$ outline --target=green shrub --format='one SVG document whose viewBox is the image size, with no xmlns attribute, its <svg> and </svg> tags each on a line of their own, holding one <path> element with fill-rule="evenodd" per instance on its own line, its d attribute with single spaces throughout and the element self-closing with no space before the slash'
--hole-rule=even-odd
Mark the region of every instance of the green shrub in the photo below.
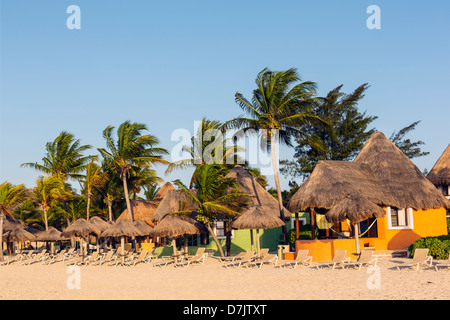
<svg viewBox="0 0 450 320">
<path fill-rule="evenodd" d="M 309 224 L 305 224 L 307 225 L 300 226 L 299 231 L 299 239 L 302 240 L 310 240 L 312 239 L 311 232 L 311 225 Z M 296 234 L 295 229 L 296 228 L 292 229 L 288 232 L 288 236 L 290 245 L 294 247 L 295 245 L 295 236 Z M 316 237 L 316 239 L 318 235 L 318 231 L 317 229 L 315 231 Z"/>
<path fill-rule="evenodd" d="M 450 239 L 448 235 L 444 236 L 434 237 L 427 237 L 421 238 L 417 240 L 407 248 L 411 253 L 412 258 L 414 255 L 415 249 L 420 248 L 425 248 L 429 249 L 428 255 L 432 256 L 434 260 L 435 259 L 440 260 L 444 260 L 449 257 L 450 247 Z"/>
</svg>

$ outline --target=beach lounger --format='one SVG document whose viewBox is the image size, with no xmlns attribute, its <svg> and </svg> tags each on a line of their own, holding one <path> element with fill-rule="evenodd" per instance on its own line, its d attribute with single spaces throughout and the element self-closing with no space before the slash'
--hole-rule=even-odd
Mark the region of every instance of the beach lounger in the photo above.
<svg viewBox="0 0 450 320">
<path fill-rule="evenodd" d="M 146 262 L 149 263 L 154 259 L 157 259 L 158 257 L 154 252 L 154 248 L 151 248 L 151 250 L 146 252 L 148 252 L 148 253 L 145 259 Z"/>
<path fill-rule="evenodd" d="M 2 262 L 0 262 L 0 265 L 9 265 L 11 263 L 18 261 L 19 257 L 17 255 L 16 257 L 4 256 L 4 261 Z"/>
<path fill-rule="evenodd" d="M 114 249 L 110 249 L 105 255 L 105 256 L 100 259 L 96 261 L 91 263 L 91 265 L 96 265 L 100 266 L 106 263 L 109 263 L 114 261 L 118 258 L 115 256 L 114 255 L 116 250 Z"/>
<path fill-rule="evenodd" d="M 53 263 L 60 262 L 64 261 L 66 258 L 66 252 L 64 251 L 60 251 L 59 253 L 48 259 L 43 261 L 42 264 L 45 265 L 49 265 Z"/>
<path fill-rule="evenodd" d="M 345 263 L 350 261 L 350 257 L 346 257 L 347 250 L 336 250 L 333 258 L 332 261 L 326 262 L 324 262 L 316 264 L 317 269 L 320 269 L 320 267 L 330 267 L 334 270 L 336 267 L 341 266 L 344 270 L 345 268 Z"/>
<path fill-rule="evenodd" d="M 148 253 L 147 251 L 143 250 L 142 250 L 138 256 L 135 259 L 134 255 L 133 258 L 129 260 L 125 261 L 125 265 L 128 266 L 135 266 L 136 264 L 146 262 L 146 257 Z"/>
<path fill-rule="evenodd" d="M 222 263 L 231 262 L 242 259 L 245 256 L 246 252 L 244 251 L 245 252 L 240 252 L 240 253 L 234 256 L 226 257 L 219 257 L 219 259 Z"/>
<path fill-rule="evenodd" d="M 428 255 L 428 250 L 429 249 L 419 248 L 415 250 L 413 259 L 412 259 L 411 263 L 407 263 L 400 265 L 396 266 L 397 270 L 401 270 L 399 269 L 403 267 L 406 268 L 412 268 L 416 267 L 416 271 L 418 271 L 420 267 L 420 265 L 427 265 L 428 262 L 431 267 L 432 263 L 432 257 Z"/>
<path fill-rule="evenodd" d="M 224 265 L 227 268 L 232 267 L 236 267 L 238 268 L 244 264 L 252 261 L 254 257 L 254 252 L 250 251 L 248 252 L 246 252 L 244 256 L 240 259 Z"/>
<path fill-rule="evenodd" d="M 260 258 L 249 262 L 244 264 L 245 267 L 257 266 L 260 268 L 265 264 L 272 264 L 276 265 L 278 260 L 278 256 L 274 254 L 267 254 L 262 258 Z"/>
<path fill-rule="evenodd" d="M 188 267 L 190 264 L 197 263 L 203 264 L 206 258 L 205 249 L 204 247 L 199 247 L 201 248 L 198 248 L 196 253 L 194 256 L 190 256 L 186 257 L 182 261 L 175 263 L 175 267 Z"/>
<path fill-rule="evenodd" d="M 30 259 L 24 260 L 22 263 L 22 265 L 28 265 L 39 262 L 42 262 L 48 258 L 47 250 L 45 249 L 44 249 L 41 251 L 32 258 Z"/>
<path fill-rule="evenodd" d="M 437 271 L 439 270 L 438 267 L 443 267 L 450 268 L 450 253 L 449 256 L 447 260 L 445 260 L 442 262 L 435 265 L 435 270 Z"/>
<path fill-rule="evenodd" d="M 376 266 L 377 262 L 377 258 L 373 256 L 373 250 L 363 250 L 357 260 L 348 262 L 345 266 L 352 267 L 358 267 L 359 270 L 361 270 L 362 266 Z"/>
<path fill-rule="evenodd" d="M 309 251 L 310 250 L 298 250 L 297 253 L 297 255 L 295 259 L 287 262 L 280 266 L 281 267 L 286 267 L 290 266 L 293 268 L 294 268 L 299 265 L 304 264 L 309 264 L 309 266 L 311 266 L 313 257 L 308 255 Z"/>
</svg>

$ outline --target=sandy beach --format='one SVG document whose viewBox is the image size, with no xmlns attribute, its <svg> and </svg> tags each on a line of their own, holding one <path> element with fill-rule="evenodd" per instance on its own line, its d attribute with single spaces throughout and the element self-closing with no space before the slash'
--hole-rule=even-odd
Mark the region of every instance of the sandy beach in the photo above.
<svg viewBox="0 0 450 320">
<path fill-rule="evenodd" d="M 34 264 L 26 267 L 16 263 L 1 267 L 0 276 L 0 299 L 25 299 L 29 300 L 44 299 L 115 299 L 186 300 L 253 300 L 344 299 L 353 300 L 402 299 L 450 299 L 450 272 L 445 270 L 437 272 L 432 268 L 423 268 L 419 271 L 404 269 L 400 271 L 391 269 L 401 263 L 409 262 L 411 259 L 401 258 L 383 259 L 379 261 L 380 288 L 369 288 L 367 280 L 375 275 L 364 268 L 360 271 L 353 269 L 340 270 L 319 269 L 303 266 L 294 269 L 265 266 L 261 269 L 253 268 L 227 269 L 215 258 L 208 258 L 204 265 L 197 265 L 186 268 L 175 268 L 171 266 L 156 268 L 149 264 L 141 264 L 134 267 L 88 266 L 80 266 L 80 289 L 69 289 L 67 283 L 71 274 L 67 273 L 67 266 L 61 263 L 50 265 Z"/>
</svg>

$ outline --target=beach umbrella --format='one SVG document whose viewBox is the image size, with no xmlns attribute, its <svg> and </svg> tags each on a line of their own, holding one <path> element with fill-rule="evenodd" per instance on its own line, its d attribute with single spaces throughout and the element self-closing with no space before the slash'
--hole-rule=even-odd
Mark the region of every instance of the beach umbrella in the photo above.
<svg viewBox="0 0 450 320">
<path fill-rule="evenodd" d="M 185 204 L 184 209 L 187 210 L 194 210 L 198 209 L 198 205 L 192 201 L 192 200 L 184 191 L 180 190 L 169 190 L 166 195 L 163 199 L 159 204 L 157 208 L 153 214 L 152 219 L 153 222 L 157 222 L 163 219 L 167 215 L 176 212 L 180 210 L 180 203 L 182 202 Z M 195 195 L 197 191 L 192 189 L 188 190 Z"/>
<path fill-rule="evenodd" d="M 326 217 L 329 222 L 334 223 L 344 222 L 347 218 L 355 227 L 355 239 L 356 253 L 360 254 L 359 241 L 359 222 L 374 217 L 382 217 L 385 215 L 385 211 L 380 207 L 366 198 L 361 196 L 351 194 L 348 195 L 336 205 L 327 212 Z"/>
<path fill-rule="evenodd" d="M 174 256 L 176 252 L 176 245 L 175 238 L 181 235 L 191 234 L 195 234 L 200 233 L 200 230 L 193 224 L 182 218 L 176 214 L 166 214 L 158 223 L 153 230 L 153 235 L 159 237 L 163 237 L 168 236 L 173 238 L 172 243 Z M 177 258 L 175 256 L 175 261 Z"/>
<path fill-rule="evenodd" d="M 133 223 L 135 227 L 141 231 L 141 236 L 153 236 L 153 227 L 152 227 L 146 222 L 142 220 L 135 220 Z"/>
<path fill-rule="evenodd" d="M 61 236 L 70 238 L 75 236 L 80 237 L 80 246 L 82 261 L 84 257 L 83 244 L 82 246 L 83 238 L 91 234 L 98 235 L 102 232 L 96 225 L 90 223 L 85 219 L 81 218 L 78 219 L 64 230 L 61 232 Z"/>
<path fill-rule="evenodd" d="M 256 206 L 245 211 L 245 213 L 231 223 L 232 228 L 237 229 L 256 229 L 257 239 L 257 256 L 260 257 L 260 240 L 259 229 L 269 229 L 283 226 L 284 222 L 278 216 L 273 214 L 266 210 L 261 206 Z"/>
<path fill-rule="evenodd" d="M 112 225 L 107 229 L 100 234 L 101 237 L 121 237 L 121 255 L 122 265 L 124 262 L 124 258 L 125 236 L 130 236 L 130 237 L 143 235 L 142 233 L 134 224 L 129 221 L 124 219 L 116 220 L 116 223 Z"/>
<path fill-rule="evenodd" d="M 99 228 L 101 232 L 105 231 L 107 229 L 112 225 L 99 217 L 98 216 L 94 216 L 89 219 L 89 223 L 90 223 Z M 99 252 L 99 236 L 95 234 L 96 238 L 97 248 L 97 252 Z"/>
<path fill-rule="evenodd" d="M 3 235 L 3 239 L 2 240 L 6 242 L 17 242 L 34 241 L 36 238 L 36 236 L 26 230 L 20 226 L 20 227 L 10 230 L 6 231 Z M 11 250 L 10 253 L 11 255 Z"/>
<path fill-rule="evenodd" d="M 51 242 L 51 252 L 53 255 L 54 251 L 54 242 L 62 240 L 68 240 L 68 238 L 66 237 L 61 237 L 61 231 L 60 231 L 53 227 L 49 227 L 49 229 L 45 231 L 42 232 L 38 235 L 36 240 L 39 241 Z"/>
</svg>

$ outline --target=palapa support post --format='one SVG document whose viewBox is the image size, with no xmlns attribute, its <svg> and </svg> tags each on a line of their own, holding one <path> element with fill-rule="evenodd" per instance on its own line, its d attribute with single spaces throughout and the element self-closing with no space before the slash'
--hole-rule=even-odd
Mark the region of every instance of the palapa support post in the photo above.
<svg viewBox="0 0 450 320">
<path fill-rule="evenodd" d="M 299 216 L 297 211 L 295 214 L 295 239 L 298 240 L 299 238 Z"/>
<path fill-rule="evenodd" d="M 310 208 L 310 212 L 311 228 L 311 236 L 312 240 L 315 240 L 315 230 L 316 226 L 315 225 L 315 221 L 314 208 Z"/>
<path fill-rule="evenodd" d="M 260 258 L 260 240 L 259 233 L 259 229 L 256 229 L 257 243 L 257 257 Z"/>
<path fill-rule="evenodd" d="M 354 226 L 355 242 L 356 253 L 359 254 L 360 254 L 359 236 L 359 223 L 355 223 Z"/>
</svg>

